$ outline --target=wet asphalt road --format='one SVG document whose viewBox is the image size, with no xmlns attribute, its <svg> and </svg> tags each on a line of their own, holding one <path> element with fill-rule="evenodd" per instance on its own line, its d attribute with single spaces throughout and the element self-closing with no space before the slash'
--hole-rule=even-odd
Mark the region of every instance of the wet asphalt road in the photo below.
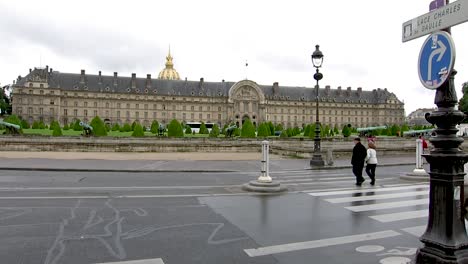
<svg viewBox="0 0 468 264">
<path fill-rule="evenodd" d="M 3 263 L 116 263 L 127 260 L 129 264 L 176 263 L 401 263 L 413 257 L 419 244 L 418 235 L 427 220 L 423 217 L 392 220 L 397 214 L 424 214 L 427 188 L 424 183 L 413 183 L 399 180 L 399 174 L 413 170 L 412 166 L 379 167 L 377 184 L 374 188 L 366 182 L 361 188 L 356 187 L 350 169 L 318 171 L 275 171 L 270 175 L 288 186 L 289 192 L 281 195 L 261 195 L 242 192 L 241 185 L 259 176 L 258 172 L 192 173 L 137 173 L 0 171 L 0 258 Z M 412 205 L 400 206 L 412 200 L 417 201 Z"/>
</svg>

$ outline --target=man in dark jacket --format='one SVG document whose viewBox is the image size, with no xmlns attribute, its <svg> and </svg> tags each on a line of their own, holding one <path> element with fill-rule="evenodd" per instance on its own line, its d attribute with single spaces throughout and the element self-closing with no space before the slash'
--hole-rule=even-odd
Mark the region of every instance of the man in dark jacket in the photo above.
<svg viewBox="0 0 468 264">
<path fill-rule="evenodd" d="M 367 155 L 367 151 L 365 147 L 361 144 L 360 139 L 359 137 L 358 137 L 354 139 L 354 141 L 355 145 L 353 149 L 353 153 L 351 161 L 351 163 L 353 167 L 353 172 L 356 178 L 356 184 L 357 186 L 361 186 L 362 182 L 366 181 L 365 180 L 362 176 L 362 174 L 364 166 L 365 159 Z"/>
</svg>

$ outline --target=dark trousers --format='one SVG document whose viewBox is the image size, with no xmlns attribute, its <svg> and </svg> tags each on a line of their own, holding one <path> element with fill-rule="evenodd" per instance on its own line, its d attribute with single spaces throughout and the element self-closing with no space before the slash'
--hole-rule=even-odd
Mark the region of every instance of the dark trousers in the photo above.
<svg viewBox="0 0 468 264">
<path fill-rule="evenodd" d="M 377 164 L 367 164 L 366 166 L 366 170 L 365 170 L 367 174 L 370 178 L 373 183 L 375 180 L 375 172 Z"/>
<path fill-rule="evenodd" d="M 363 169 L 364 167 L 364 163 L 360 163 L 358 164 L 353 164 L 353 169 L 352 169 L 354 176 L 355 174 L 356 179 L 356 183 L 360 183 L 364 181 L 364 178 L 362 176 Z"/>
</svg>

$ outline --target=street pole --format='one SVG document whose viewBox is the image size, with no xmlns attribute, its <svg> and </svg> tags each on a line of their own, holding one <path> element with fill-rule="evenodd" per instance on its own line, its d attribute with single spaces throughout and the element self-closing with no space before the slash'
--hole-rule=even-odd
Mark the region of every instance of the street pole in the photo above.
<svg viewBox="0 0 468 264">
<path fill-rule="evenodd" d="M 319 167 L 324 166 L 324 161 L 321 154 L 320 140 L 320 133 L 319 110 L 319 81 L 323 78 L 323 74 L 319 72 L 319 68 L 322 66 L 324 55 L 319 49 L 319 45 L 315 45 L 316 49 L 311 56 L 313 65 L 316 69 L 316 73 L 314 75 L 314 79 L 316 80 L 316 84 L 315 88 L 316 92 L 316 121 L 315 126 L 314 149 L 312 157 L 310 161 L 310 166 Z"/>
<path fill-rule="evenodd" d="M 464 142 L 463 138 L 456 136 L 456 125 L 465 118 L 465 114 L 455 108 L 457 100 L 454 84 L 454 78 L 456 71 L 452 70 L 449 80 L 437 89 L 435 100 L 438 109 L 426 116 L 427 121 L 436 125 L 435 135 L 429 139 L 434 147 L 429 154 L 423 154 L 430 165 L 430 181 L 429 214 L 427 228 L 419 240 L 425 245 L 417 251 L 416 263 L 468 263 L 468 237 L 466 233 L 463 203 L 464 199 L 464 165 L 468 160 L 468 155 L 461 150 L 460 145 Z"/>
</svg>

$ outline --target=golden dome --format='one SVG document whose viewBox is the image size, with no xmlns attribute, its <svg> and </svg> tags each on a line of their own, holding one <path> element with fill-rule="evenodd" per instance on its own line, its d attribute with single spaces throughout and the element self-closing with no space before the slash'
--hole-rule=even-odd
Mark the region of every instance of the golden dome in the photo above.
<svg viewBox="0 0 468 264">
<path fill-rule="evenodd" d="M 179 74 L 178 73 L 173 67 L 172 57 L 170 53 L 170 47 L 169 50 L 168 56 L 166 56 L 166 61 L 165 65 L 166 67 L 159 73 L 158 78 L 158 79 L 173 80 L 180 80 Z"/>
</svg>

